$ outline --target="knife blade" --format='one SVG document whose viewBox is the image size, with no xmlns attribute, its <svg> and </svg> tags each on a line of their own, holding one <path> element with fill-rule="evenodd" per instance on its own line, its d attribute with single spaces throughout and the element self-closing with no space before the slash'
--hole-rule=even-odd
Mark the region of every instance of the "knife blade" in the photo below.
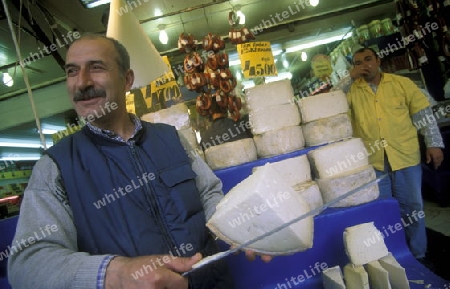
<svg viewBox="0 0 450 289">
<path fill-rule="evenodd" d="M 361 190 L 378 183 L 389 174 L 385 174 L 380 176 L 374 180 L 356 188 L 328 202 L 323 205 L 312 210 L 284 224 L 273 229 L 242 244 L 238 246 L 222 252 L 219 252 L 215 254 L 204 258 L 192 266 L 192 269 L 181 274 L 185 276 L 192 272 L 201 268 L 213 262 L 217 261 L 245 248 L 254 243 L 266 237 L 276 233 L 280 231 L 301 220 L 319 213 L 325 209 L 354 194 Z"/>
</svg>

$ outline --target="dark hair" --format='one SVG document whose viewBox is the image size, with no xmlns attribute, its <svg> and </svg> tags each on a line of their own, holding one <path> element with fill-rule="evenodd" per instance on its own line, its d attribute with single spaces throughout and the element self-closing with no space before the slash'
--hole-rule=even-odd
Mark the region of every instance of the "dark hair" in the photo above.
<svg viewBox="0 0 450 289">
<path fill-rule="evenodd" d="M 354 62 L 354 58 L 356 54 L 365 52 L 366 50 L 370 50 L 375 56 L 377 60 L 379 58 L 378 54 L 373 48 L 367 47 L 363 47 L 359 49 L 354 52 L 352 58 L 352 62 Z"/>
<path fill-rule="evenodd" d="M 117 51 L 118 57 L 116 60 L 118 64 L 119 68 L 119 72 L 123 75 L 125 75 L 126 71 L 131 68 L 130 67 L 130 57 L 128 52 L 124 45 L 122 44 L 117 40 L 113 38 L 100 34 L 89 33 L 84 35 L 73 42 L 75 42 L 82 39 L 104 39 L 112 43 L 116 51 Z"/>
</svg>

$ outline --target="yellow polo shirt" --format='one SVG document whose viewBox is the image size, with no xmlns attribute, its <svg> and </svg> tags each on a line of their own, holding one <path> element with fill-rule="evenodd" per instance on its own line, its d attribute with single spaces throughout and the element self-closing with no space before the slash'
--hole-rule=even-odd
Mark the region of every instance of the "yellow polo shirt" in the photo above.
<svg viewBox="0 0 450 289">
<path fill-rule="evenodd" d="M 360 138 L 364 141 L 369 157 L 369 161 L 377 170 L 384 170 L 384 152 L 387 156 L 393 171 L 416 165 L 420 162 L 420 154 L 417 130 L 412 121 L 411 116 L 421 110 L 429 106 L 429 101 L 416 85 L 409 78 L 387 73 L 382 73 L 382 79 L 375 94 L 365 80 L 359 79 L 354 82 L 347 94 L 347 98 L 350 110 L 349 115 L 351 119 L 353 128 L 353 136 Z"/>
</svg>

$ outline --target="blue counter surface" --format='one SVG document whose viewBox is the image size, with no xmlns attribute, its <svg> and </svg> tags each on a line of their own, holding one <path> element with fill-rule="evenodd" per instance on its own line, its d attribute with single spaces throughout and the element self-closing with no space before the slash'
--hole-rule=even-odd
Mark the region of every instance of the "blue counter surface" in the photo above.
<svg viewBox="0 0 450 289">
<path fill-rule="evenodd" d="M 349 261 L 344 249 L 343 240 L 343 231 L 348 227 L 367 222 L 372 222 L 383 233 L 388 249 L 405 269 L 412 288 L 420 289 L 426 288 L 433 289 L 440 288 L 445 289 L 450 287 L 450 282 L 435 275 L 414 258 L 407 247 L 403 229 L 396 231 L 393 227 L 400 222 L 406 226 L 415 220 L 401 220 L 397 200 L 391 198 L 376 201 L 348 208 L 328 208 L 314 218 L 314 236 L 313 247 L 305 251 L 288 256 L 277 256 L 269 263 L 265 263 L 258 259 L 252 262 L 247 261 L 243 254 L 228 256 L 227 260 L 236 284 L 236 289 L 260 289 L 323 288 L 321 274 L 323 269 L 339 265 L 342 269 Z M 270 158 L 262 159 L 234 167 L 215 171 L 216 175 L 222 180 L 225 194 L 238 183 L 250 175 L 253 167 L 263 165 L 268 162 L 274 162 L 304 154 L 315 148 L 309 148 L 291 153 Z M 220 241 L 221 250 L 227 250 L 230 246 Z M 425 287 L 428 283 L 432 287 Z"/>
</svg>

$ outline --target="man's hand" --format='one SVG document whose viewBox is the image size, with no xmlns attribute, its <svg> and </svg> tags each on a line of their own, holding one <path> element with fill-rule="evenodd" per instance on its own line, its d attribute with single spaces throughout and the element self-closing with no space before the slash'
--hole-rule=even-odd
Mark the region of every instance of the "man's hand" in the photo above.
<svg viewBox="0 0 450 289">
<path fill-rule="evenodd" d="M 350 77 L 354 80 L 361 78 L 363 78 L 369 74 L 371 72 L 365 69 L 364 69 L 362 65 L 358 65 L 360 66 L 354 66 L 350 71 Z"/>
<path fill-rule="evenodd" d="M 444 158 L 443 153 L 441 148 L 433 147 L 431 147 L 426 149 L 426 163 L 429 164 L 432 160 L 434 168 L 435 169 L 437 169 L 441 164 Z"/>
<path fill-rule="evenodd" d="M 105 289 L 125 288 L 156 289 L 188 289 L 188 282 L 186 278 L 182 277 L 179 273 L 185 272 L 190 270 L 194 264 L 201 260 L 202 256 L 198 253 L 190 258 L 176 257 L 168 255 L 156 255 L 131 258 L 123 257 L 118 256 L 111 260 L 106 272 L 105 281 Z"/>
<path fill-rule="evenodd" d="M 260 256 L 261 260 L 267 263 L 271 261 L 273 258 L 273 256 L 267 255 L 259 254 L 251 250 L 245 250 L 245 255 L 248 261 L 254 261 L 256 258 L 256 256 Z"/>
</svg>

